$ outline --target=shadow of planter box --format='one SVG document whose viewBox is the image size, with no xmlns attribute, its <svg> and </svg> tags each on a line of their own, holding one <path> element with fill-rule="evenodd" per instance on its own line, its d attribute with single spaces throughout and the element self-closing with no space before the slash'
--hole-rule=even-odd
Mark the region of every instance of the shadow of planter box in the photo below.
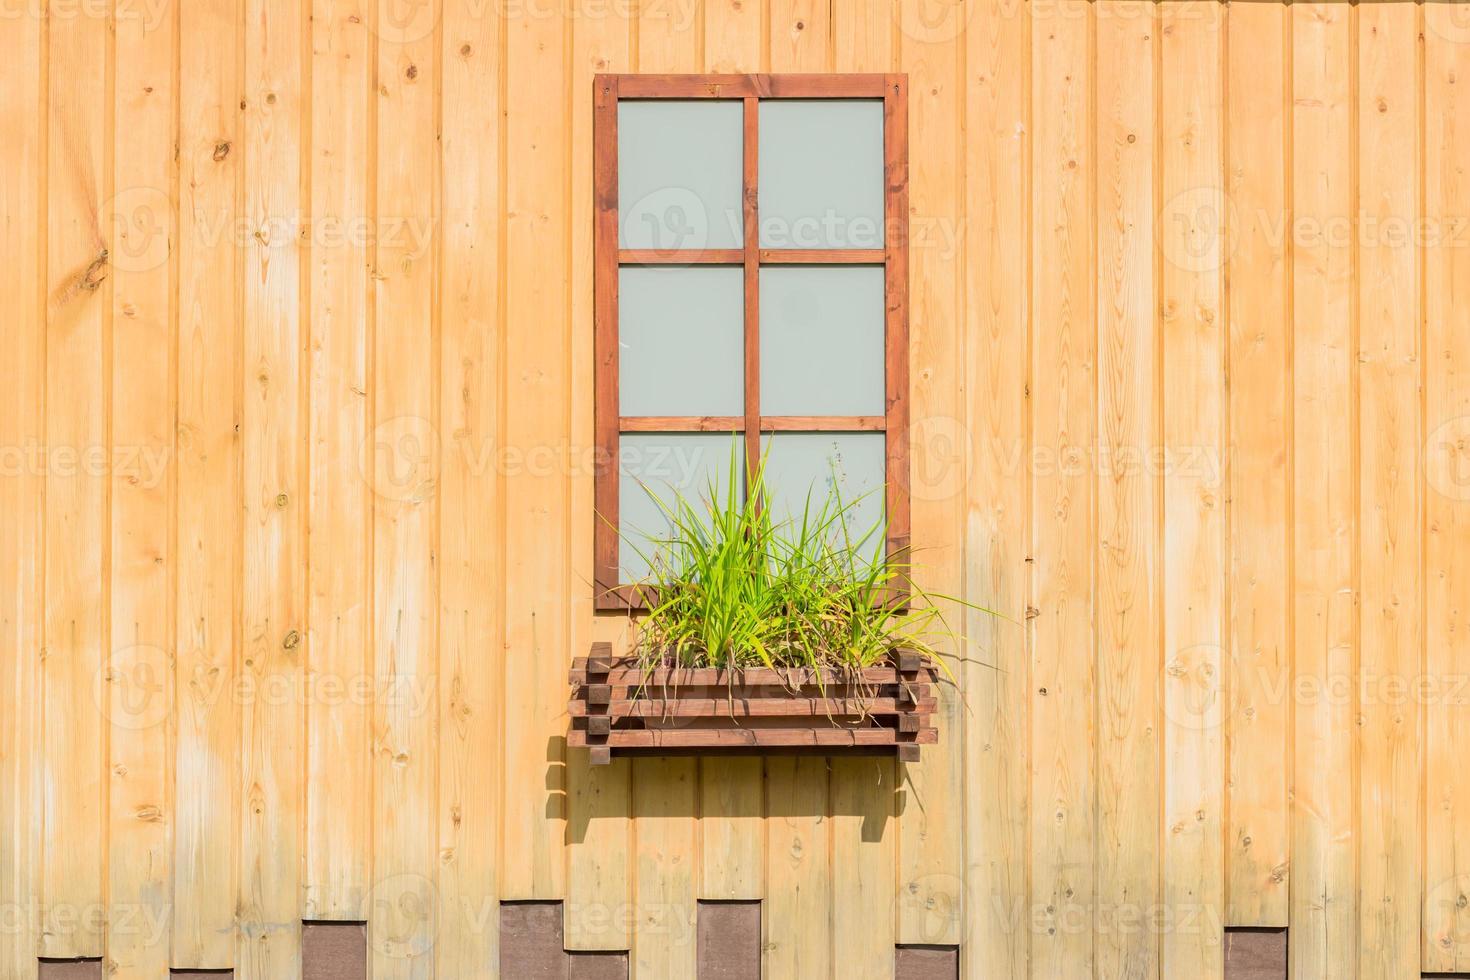
<svg viewBox="0 0 1470 980">
<path fill-rule="evenodd" d="M 938 743 L 938 731 L 931 723 L 937 706 L 937 671 L 917 654 L 899 650 L 885 663 L 850 675 L 834 669 L 765 669 L 655 668 L 647 671 L 631 658 L 612 658 L 609 644 L 598 643 L 589 657 L 573 660 L 568 746 L 588 749 L 590 764 L 606 764 L 613 756 L 799 754 L 896 756 L 900 761 L 917 762 L 920 745 Z"/>
</svg>

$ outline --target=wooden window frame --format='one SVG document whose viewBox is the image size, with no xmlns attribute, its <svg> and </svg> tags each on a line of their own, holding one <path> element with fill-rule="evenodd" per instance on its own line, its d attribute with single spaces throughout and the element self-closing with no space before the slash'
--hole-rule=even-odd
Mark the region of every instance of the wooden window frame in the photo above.
<svg viewBox="0 0 1470 980">
<path fill-rule="evenodd" d="M 760 458 L 762 433 L 789 431 L 812 432 L 865 431 L 885 433 L 885 513 L 888 521 L 887 552 L 895 557 L 907 552 L 910 544 L 908 371 L 908 133 L 907 76 L 903 74 L 598 74 L 594 80 L 594 336 L 595 374 L 594 601 L 596 610 L 640 609 L 636 586 L 618 582 L 619 532 L 620 436 L 622 432 L 744 432 L 748 474 Z M 762 264 L 882 265 L 885 273 L 885 414 L 881 416 L 779 417 L 760 415 L 759 272 Z M 620 268 L 625 265 L 688 265 L 693 264 L 740 266 L 744 271 L 744 415 L 712 417 L 622 417 L 619 412 L 618 290 Z M 758 186 L 759 102 L 774 99 L 881 99 L 884 106 L 884 247 L 871 249 L 764 249 L 759 246 Z M 618 177 L 618 107 L 621 100 L 700 99 L 743 101 L 743 247 L 738 249 L 626 250 L 619 248 Z"/>
</svg>

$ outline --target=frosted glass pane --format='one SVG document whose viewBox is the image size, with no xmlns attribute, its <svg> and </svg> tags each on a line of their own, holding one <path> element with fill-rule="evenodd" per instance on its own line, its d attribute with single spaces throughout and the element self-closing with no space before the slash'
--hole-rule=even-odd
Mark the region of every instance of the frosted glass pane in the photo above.
<svg viewBox="0 0 1470 980">
<path fill-rule="evenodd" d="M 742 190 L 743 178 L 743 106 L 739 101 L 661 101 L 628 101 L 619 103 L 618 146 L 620 244 L 624 248 L 663 249 L 740 248 L 743 244 Z"/>
<path fill-rule="evenodd" d="M 738 493 L 743 473 L 744 442 L 727 433 L 674 434 L 664 433 L 623 433 L 620 438 L 619 464 L 620 470 L 619 510 L 623 538 L 620 542 L 620 581 L 637 582 L 646 579 L 658 548 L 657 540 L 669 538 L 671 527 L 658 501 L 670 506 L 678 495 L 707 507 L 713 500 L 724 503 L 734 450 Z M 711 481 L 715 492 L 711 497 Z"/>
<path fill-rule="evenodd" d="M 810 491 L 812 515 L 816 513 L 835 488 L 843 503 L 852 505 L 848 515 L 848 533 L 859 537 L 875 525 L 884 514 L 885 438 L 882 433 L 814 433 L 780 432 L 763 437 L 763 450 L 766 454 L 766 487 L 772 515 L 777 521 L 800 520 Z M 863 550 L 866 555 L 880 547 L 875 536 Z"/>
<path fill-rule="evenodd" d="M 743 377 L 744 285 L 741 267 L 625 267 L 620 270 L 619 323 L 620 414 L 626 415 L 742 415 L 744 411 Z"/>
<path fill-rule="evenodd" d="M 761 246 L 773 248 L 876 248 L 884 245 L 883 102 L 868 100 L 773 100 L 761 102 L 759 125 L 759 209 Z"/>
<path fill-rule="evenodd" d="M 761 413 L 765 415 L 883 415 L 885 410 L 885 364 L 884 355 L 885 301 L 883 268 L 874 266 L 764 266 L 760 272 Z"/>
</svg>

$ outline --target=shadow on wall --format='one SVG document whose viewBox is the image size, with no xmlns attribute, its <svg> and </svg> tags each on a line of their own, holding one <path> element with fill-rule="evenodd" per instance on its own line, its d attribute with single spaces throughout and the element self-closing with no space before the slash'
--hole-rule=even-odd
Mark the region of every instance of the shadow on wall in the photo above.
<svg viewBox="0 0 1470 980">
<path fill-rule="evenodd" d="M 632 805 L 617 806 L 615 801 L 628 800 L 633 792 L 659 790 L 657 765 L 667 757 L 645 758 L 614 758 L 609 766 L 590 766 L 586 749 L 565 749 L 565 738 L 549 740 L 546 784 L 549 791 L 546 807 L 548 817 L 567 819 L 567 844 L 583 844 L 594 819 L 625 819 L 632 815 Z M 891 786 L 891 805 L 879 811 L 872 796 L 859 797 L 822 792 L 818 797 L 827 801 L 824 813 L 817 815 L 802 807 L 803 794 L 766 796 L 763 764 L 734 797 L 746 806 L 743 815 L 773 819 L 822 816 L 862 816 L 862 842 L 881 842 L 891 823 L 904 813 L 912 796 L 910 787 L 901 785 L 895 774 L 900 767 L 894 758 L 876 756 L 859 760 L 871 764 L 873 787 Z M 671 817 L 700 817 L 697 791 L 667 792 L 662 813 Z M 568 808 L 565 777 L 574 776 L 577 785 L 587 788 L 580 795 L 586 805 Z M 833 801 L 852 804 L 833 810 Z M 769 752 L 771 759 L 793 758 Z M 620 787 L 614 792 L 602 792 L 601 787 Z M 697 774 L 696 765 L 687 770 Z"/>
</svg>

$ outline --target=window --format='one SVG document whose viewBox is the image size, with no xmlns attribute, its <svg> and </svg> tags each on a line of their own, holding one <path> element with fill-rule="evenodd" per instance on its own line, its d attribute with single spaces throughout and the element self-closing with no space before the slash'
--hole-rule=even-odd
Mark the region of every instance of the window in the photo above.
<svg viewBox="0 0 1470 980">
<path fill-rule="evenodd" d="M 596 440 L 601 464 L 595 487 L 595 584 L 598 609 L 627 608 L 647 567 L 625 536 L 656 538 L 667 532 L 655 495 L 677 491 L 691 496 L 728 475 L 733 445 L 742 476 L 767 451 L 768 504 L 783 517 L 824 481 L 840 479 L 845 500 L 867 493 L 856 520 L 867 523 L 886 512 L 890 555 L 908 547 L 907 90 L 903 75 L 777 75 L 599 75 L 594 96 Z"/>
</svg>

